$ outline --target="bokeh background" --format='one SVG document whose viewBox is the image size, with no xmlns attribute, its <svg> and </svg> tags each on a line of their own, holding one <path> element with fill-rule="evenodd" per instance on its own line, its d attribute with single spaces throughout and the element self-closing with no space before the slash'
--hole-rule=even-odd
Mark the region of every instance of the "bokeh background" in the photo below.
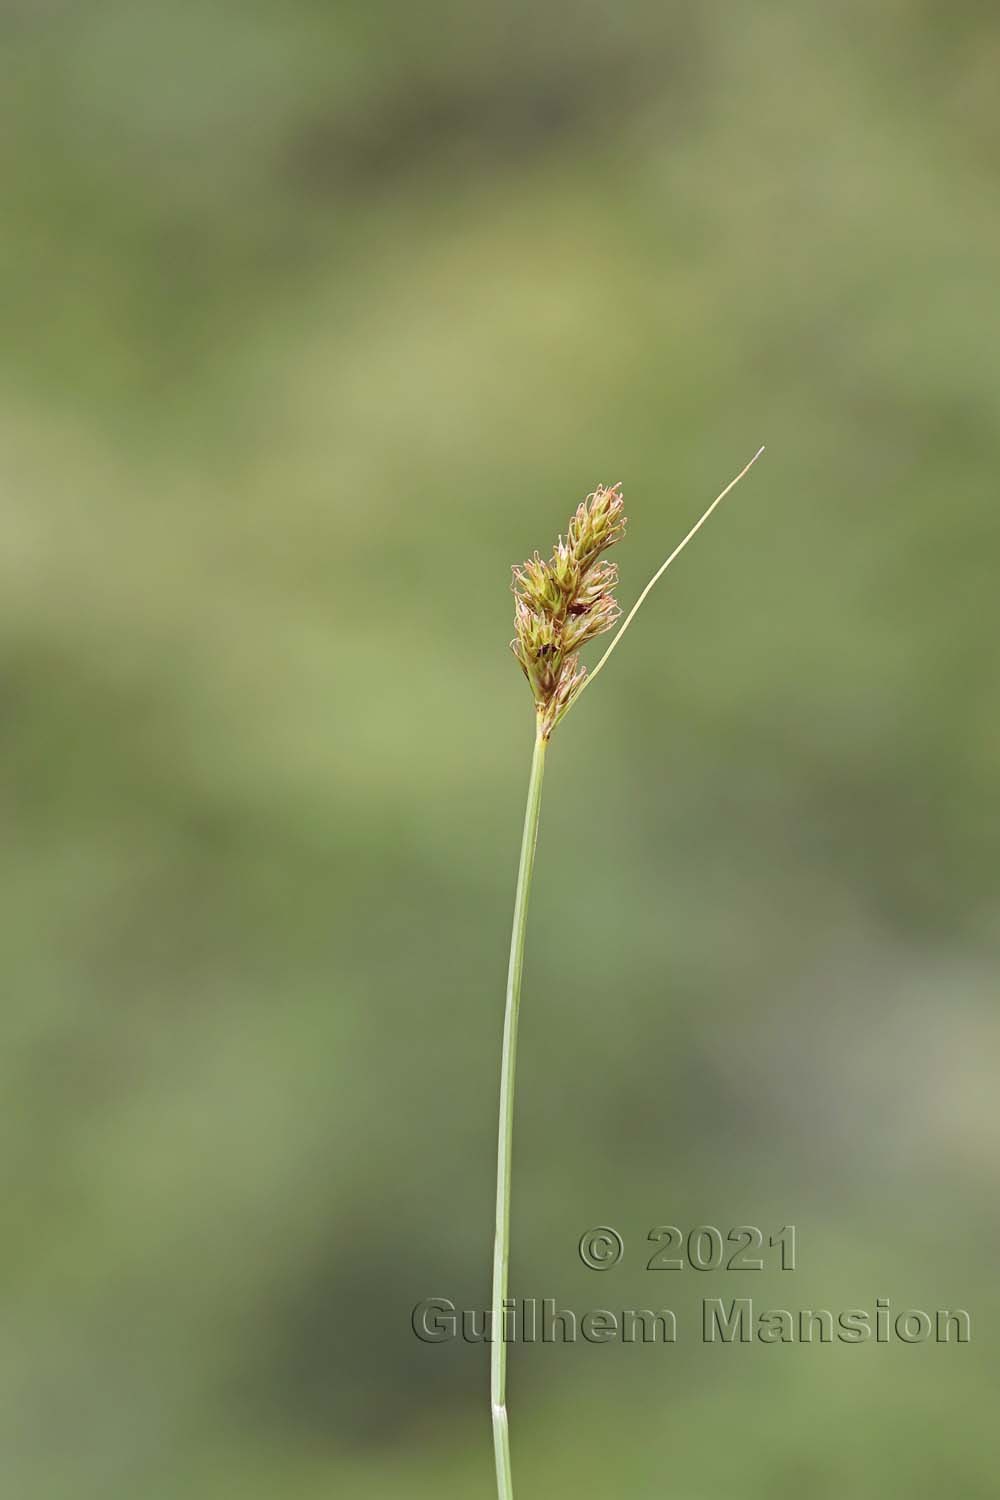
<svg viewBox="0 0 1000 1500">
<path fill-rule="evenodd" d="M 418 1343 L 409 1309 L 430 1294 L 476 1308 L 488 1299 L 503 969 L 532 729 L 527 690 L 510 656 L 509 565 L 553 536 L 597 482 L 624 481 L 632 532 L 619 552 L 626 603 L 707 502 L 763 441 L 769 452 L 654 596 L 608 672 L 557 737 L 550 759 L 528 952 L 518 1104 L 512 1290 L 576 1308 L 672 1305 L 683 1329 L 676 1347 L 538 1347 L 511 1352 L 512 1433 L 518 1494 L 721 1497 L 995 1495 L 998 1079 L 1000 386 L 997 349 L 1000 18 L 970 0 L 727 5 L 515 0 L 505 6 L 256 0 L 5 0 L 0 17 L 3 333 L 0 372 L 4 1037 L 2 1491 L 14 1500 L 305 1500 L 491 1496 L 486 1348 Z M 787 1307 L 968 1307 L 971 1345 L 704 1348 L 696 1334 L 700 1298 L 742 1295 Z M 797 1224 L 796 1273 L 647 1273 L 650 1227 Z M 626 1258 L 601 1276 L 576 1258 L 580 1232 L 599 1223 L 620 1229 Z"/>
</svg>

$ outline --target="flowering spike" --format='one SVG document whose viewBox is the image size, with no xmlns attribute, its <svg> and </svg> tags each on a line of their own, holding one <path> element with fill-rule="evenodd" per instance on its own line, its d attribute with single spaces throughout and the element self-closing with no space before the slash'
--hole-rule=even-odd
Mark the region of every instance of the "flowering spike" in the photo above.
<svg viewBox="0 0 1000 1500">
<path fill-rule="evenodd" d="M 623 537 L 626 523 L 620 485 L 598 487 L 572 515 L 564 538 L 560 535 L 551 558 L 545 562 L 537 553 L 512 572 L 515 597 L 515 637 L 510 645 L 532 689 L 541 732 L 546 740 L 580 691 L 588 675 L 575 654 L 582 645 L 611 629 L 621 614 L 614 593 L 618 578 L 615 564 L 600 560 L 604 552 Z"/>
</svg>

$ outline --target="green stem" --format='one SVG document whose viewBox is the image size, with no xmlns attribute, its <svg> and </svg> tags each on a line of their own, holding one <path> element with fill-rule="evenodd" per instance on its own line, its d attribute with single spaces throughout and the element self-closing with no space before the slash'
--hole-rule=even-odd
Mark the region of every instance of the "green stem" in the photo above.
<svg viewBox="0 0 1000 1500">
<path fill-rule="evenodd" d="M 491 1400 L 498 1494 L 499 1500 L 512 1500 L 513 1493 L 506 1398 L 506 1342 L 504 1338 L 504 1302 L 507 1296 L 510 1231 L 511 1178 L 517 1034 L 528 905 L 537 836 L 547 740 L 538 729 L 532 759 L 516 889 L 507 981 L 501 1067 L 496 1196 L 496 1225 L 492 1287 Z"/>
</svg>

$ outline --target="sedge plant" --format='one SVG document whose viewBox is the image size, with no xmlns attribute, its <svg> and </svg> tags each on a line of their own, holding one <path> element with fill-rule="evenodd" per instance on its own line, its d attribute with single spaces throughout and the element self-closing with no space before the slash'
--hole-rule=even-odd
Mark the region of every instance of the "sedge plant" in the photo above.
<svg viewBox="0 0 1000 1500">
<path fill-rule="evenodd" d="M 529 897 L 537 838 L 546 753 L 553 731 L 602 670 L 656 583 L 763 452 L 763 447 L 717 497 L 653 575 L 590 673 L 579 661 L 580 647 L 613 629 L 621 615 L 615 592 L 618 580 L 617 567 L 604 554 L 624 536 L 626 525 L 621 486 L 599 487 L 578 507 L 547 561 L 538 552 L 512 571 L 515 600 L 515 635 L 511 645 L 533 694 L 536 727 L 518 869 L 507 979 L 501 1063 L 491 1327 L 491 1408 L 499 1500 L 512 1500 L 513 1491 L 506 1395 L 506 1354 L 504 1307 L 508 1286 L 514 1098 L 518 1024 Z"/>
</svg>

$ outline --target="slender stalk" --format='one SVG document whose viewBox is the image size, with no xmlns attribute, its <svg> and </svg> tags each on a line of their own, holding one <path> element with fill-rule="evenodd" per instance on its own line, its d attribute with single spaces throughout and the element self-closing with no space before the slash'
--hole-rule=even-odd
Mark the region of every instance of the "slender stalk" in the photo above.
<svg viewBox="0 0 1000 1500">
<path fill-rule="evenodd" d="M 518 1021 L 529 895 L 536 846 L 547 740 L 539 723 L 532 758 L 516 888 L 507 981 L 501 1065 L 496 1196 L 496 1223 L 492 1291 L 491 1398 L 498 1495 L 499 1500 L 512 1500 L 513 1492 L 506 1399 L 506 1373 L 507 1351 L 504 1336 L 504 1302 L 507 1296 L 510 1231 L 510 1209 L 515 1077 Z"/>
<path fill-rule="evenodd" d="M 499 1500 L 514 1500 L 506 1402 L 505 1306 L 507 1302 L 514 1097 L 518 1022 L 528 905 L 538 828 L 546 746 L 552 732 L 590 682 L 600 673 L 656 583 L 760 456 L 762 447 L 710 506 L 654 574 L 589 676 L 578 658 L 581 646 L 613 629 L 619 614 L 615 595 L 618 568 L 604 556 L 625 534 L 621 486 L 599 487 L 576 509 L 547 562 L 537 552 L 512 572 L 515 609 L 513 650 L 532 691 L 536 713 L 536 739 L 532 760 L 516 890 L 508 972 L 501 1065 L 491 1329 L 491 1405 Z"/>
</svg>

